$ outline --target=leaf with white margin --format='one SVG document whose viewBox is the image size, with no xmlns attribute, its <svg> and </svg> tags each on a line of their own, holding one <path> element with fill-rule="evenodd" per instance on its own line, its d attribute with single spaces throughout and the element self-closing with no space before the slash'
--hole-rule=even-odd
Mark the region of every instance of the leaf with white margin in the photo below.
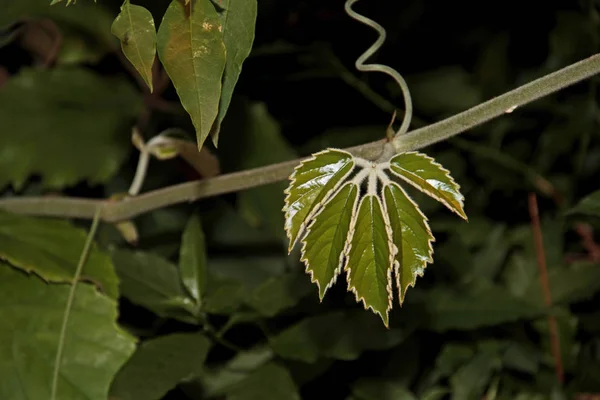
<svg viewBox="0 0 600 400">
<path fill-rule="evenodd" d="M 347 182 L 337 192 L 322 208 L 315 216 L 307 229 L 307 233 L 303 241 L 301 261 L 306 264 L 306 271 L 310 274 L 312 283 L 317 283 L 321 302 L 328 288 L 334 284 L 343 264 L 343 253 L 351 223 L 358 201 L 359 187 L 355 184 Z"/>
<path fill-rule="evenodd" d="M 361 199 L 357 215 L 353 221 L 345 254 L 346 258 L 345 271 L 347 271 L 348 289 L 354 293 L 357 301 L 362 301 L 366 310 L 370 308 L 381 317 L 387 328 L 389 322 L 388 313 L 392 306 L 392 290 L 391 275 L 395 254 L 397 250 L 392 241 L 392 233 L 387 217 L 383 212 L 383 207 L 379 198 L 374 195 L 367 195 Z"/>
<path fill-rule="evenodd" d="M 409 285 L 414 287 L 417 276 L 422 276 L 427 263 L 432 263 L 433 249 L 431 243 L 435 240 L 431 232 L 425 216 L 420 210 L 417 205 L 399 185 L 392 182 L 385 186 L 383 190 L 384 205 L 389 219 L 394 243 L 398 248 L 398 252 L 395 257 L 394 271 L 399 292 L 399 301 L 402 306 Z"/>
<path fill-rule="evenodd" d="M 343 181 L 351 172 L 355 163 L 352 155 L 346 151 L 334 149 L 328 149 L 321 152 L 316 153 L 310 158 L 300 163 L 290 177 L 290 184 L 285 191 L 286 197 L 283 209 L 285 213 L 285 228 L 289 241 L 289 253 L 299 237 L 301 237 L 312 213 L 314 213 L 322 203 Z"/>
<path fill-rule="evenodd" d="M 443 204 L 464 219 L 468 219 L 463 209 L 463 204 L 464 196 L 459 192 L 460 187 L 449 174 L 449 171 L 445 169 L 432 158 L 424 154 L 417 152 L 407 152 L 396 155 L 389 161 L 390 169 L 392 173 Z"/>
</svg>

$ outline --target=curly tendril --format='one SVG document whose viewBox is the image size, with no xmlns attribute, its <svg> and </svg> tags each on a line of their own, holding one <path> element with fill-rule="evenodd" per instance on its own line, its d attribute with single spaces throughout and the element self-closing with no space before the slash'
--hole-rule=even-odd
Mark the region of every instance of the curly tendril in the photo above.
<svg viewBox="0 0 600 400">
<path fill-rule="evenodd" d="M 356 61 L 355 66 L 359 71 L 368 72 L 382 72 L 392 77 L 398 84 L 402 91 L 405 107 L 404 117 L 402 123 L 395 136 L 402 135 L 408 131 L 412 116 L 412 102 L 409 89 L 403 77 L 394 69 L 385 65 L 375 64 L 365 64 L 366 60 L 379 50 L 385 41 L 386 37 L 386 32 L 384 28 L 373 20 L 367 18 L 362 15 L 357 13 L 351 8 L 353 4 L 360 0 L 347 0 L 345 4 L 345 11 L 350 17 L 362 23 L 371 27 L 377 31 L 379 35 L 377 41 L 360 56 Z M 393 118 L 395 118 L 395 112 Z"/>
</svg>

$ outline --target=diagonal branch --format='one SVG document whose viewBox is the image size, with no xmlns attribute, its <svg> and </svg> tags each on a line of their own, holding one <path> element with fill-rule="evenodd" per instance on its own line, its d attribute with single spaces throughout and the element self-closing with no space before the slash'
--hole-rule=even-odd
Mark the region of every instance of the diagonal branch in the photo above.
<svg viewBox="0 0 600 400">
<path fill-rule="evenodd" d="M 218 177 L 171 186 L 119 201 L 53 197 L 23 197 L 0 199 L 0 209 L 23 214 L 59 217 L 92 219 L 98 207 L 103 206 L 102 221 L 115 222 L 129 219 L 150 211 L 179 203 L 196 201 L 200 199 L 238 191 L 284 180 L 288 177 L 301 159 L 297 159 L 267 166 L 224 175 Z M 600 72 L 600 54 L 597 54 L 560 70 L 545 76 L 454 116 L 395 138 L 397 147 L 404 151 L 416 150 L 447 139 L 544 96 L 548 95 L 594 75 Z M 346 149 L 355 155 L 372 160 L 378 159 L 382 154 L 387 140 L 381 140 Z"/>
</svg>

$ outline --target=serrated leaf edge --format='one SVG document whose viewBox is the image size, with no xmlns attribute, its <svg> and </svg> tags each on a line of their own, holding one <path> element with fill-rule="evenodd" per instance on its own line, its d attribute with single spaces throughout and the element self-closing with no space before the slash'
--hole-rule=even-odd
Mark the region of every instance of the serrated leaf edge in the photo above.
<svg viewBox="0 0 600 400">
<path fill-rule="evenodd" d="M 460 186 L 453 178 L 450 174 L 450 171 L 445 168 L 431 157 L 423 153 L 415 151 L 411 151 L 398 154 L 392 157 L 387 163 L 387 167 L 392 174 L 424 193 L 435 199 L 446 206 L 451 211 L 455 213 L 468 222 L 468 218 L 464 210 L 464 197 L 460 190 Z M 435 166 L 439 168 L 444 174 L 455 188 L 460 197 L 458 199 L 460 206 L 460 212 L 453 207 L 448 201 L 432 192 L 425 190 L 403 176 L 392 170 L 391 166 L 394 158 L 408 154 L 415 154 L 429 161 Z M 409 172 L 414 174 L 414 172 L 407 170 Z"/>
<path fill-rule="evenodd" d="M 398 183 L 390 181 L 387 185 L 384 185 L 381 191 L 381 196 L 383 200 L 384 208 L 386 215 L 389 215 L 384 191 L 386 186 L 396 186 L 407 198 L 414 206 L 419 214 L 423 219 L 427 232 L 429 238 L 428 241 L 429 255 L 428 260 L 423 262 L 422 267 L 422 272 L 420 273 L 413 274 L 413 282 L 406 287 L 414 288 L 416 283 L 417 277 L 423 277 L 428 263 L 432 265 L 434 251 L 432 243 L 435 242 L 435 238 L 431 231 L 430 227 L 428 223 L 429 220 L 421 210 L 418 205 Z M 401 308 L 405 297 L 406 291 L 403 296 L 402 292 L 400 278 L 401 277 L 399 272 L 400 264 L 394 256 L 394 271 L 396 283 L 398 291 L 399 303 Z M 392 233 L 392 239 L 393 237 L 393 231 Z"/>
<path fill-rule="evenodd" d="M 286 222 L 289 217 L 289 207 L 288 202 L 291 195 L 290 191 L 294 186 L 296 179 L 296 174 L 307 162 L 316 160 L 318 156 L 333 151 L 337 151 L 346 154 L 351 158 L 352 166 L 346 174 L 340 178 L 338 183 L 331 189 L 325 195 L 320 202 L 313 207 L 301 224 L 295 239 L 292 241 L 290 229 L 283 225 L 287 236 L 290 242 L 288 246 L 288 254 L 290 254 L 298 239 L 305 236 L 305 231 L 306 227 L 313 217 L 315 213 L 319 211 L 323 204 L 328 202 L 333 192 L 334 192 L 345 183 L 346 178 L 352 173 L 356 165 L 356 159 L 352 154 L 344 150 L 335 148 L 328 148 L 319 152 L 312 154 L 311 157 L 307 158 L 295 167 L 289 178 L 290 183 L 284 191 L 285 197 L 284 204 L 282 211 L 286 214 L 284 215 Z"/>
<path fill-rule="evenodd" d="M 346 185 L 356 187 L 358 191 L 352 206 L 351 219 L 351 223 L 345 241 L 344 247 L 340 253 L 338 261 L 338 265 L 331 280 L 326 286 L 321 297 L 321 291 L 320 284 L 314 277 L 314 270 L 309 271 L 310 265 L 309 260 L 305 258 L 305 254 L 307 242 L 305 240 L 318 217 L 326 207 L 321 207 L 312 217 L 303 235 L 301 242 L 302 245 L 301 250 L 301 256 L 300 261 L 305 263 L 306 266 L 305 271 L 310 277 L 312 283 L 316 283 L 319 293 L 321 303 L 328 289 L 332 287 L 335 284 L 344 264 L 344 249 L 348 240 L 348 236 L 352 227 L 352 221 L 355 217 L 360 198 L 360 188 L 354 183 L 350 181 L 347 181 L 336 190 L 331 196 L 331 198 L 335 197 L 340 192 L 341 192 Z"/>
<path fill-rule="evenodd" d="M 356 302 L 362 303 L 365 310 L 371 309 L 372 313 L 379 315 L 383 321 L 386 328 L 389 328 L 389 311 L 391 310 L 393 302 L 392 273 L 394 260 L 398 250 L 392 239 L 392 232 L 390 223 L 387 214 L 383 213 L 384 208 L 378 195 L 366 195 L 361 198 L 357 209 L 352 218 L 345 248 L 344 253 L 345 262 L 344 267 L 344 271 L 348 271 L 349 253 L 352 247 L 352 238 L 354 237 L 355 229 L 358 213 L 363 201 L 370 197 L 375 197 L 381 208 L 385 226 L 390 254 L 390 258 L 388 262 L 387 277 L 387 284 L 386 289 L 388 293 L 388 305 L 385 311 L 385 317 L 375 310 L 371 305 L 367 305 L 365 299 L 357 293 L 356 289 L 350 285 L 350 280 L 348 275 L 347 280 L 348 285 L 347 290 L 354 294 Z"/>
</svg>

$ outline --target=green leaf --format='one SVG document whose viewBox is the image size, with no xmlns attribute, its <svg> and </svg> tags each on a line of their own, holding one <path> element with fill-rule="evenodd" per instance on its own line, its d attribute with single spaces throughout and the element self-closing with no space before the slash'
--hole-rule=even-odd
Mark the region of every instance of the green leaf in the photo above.
<svg viewBox="0 0 600 400">
<path fill-rule="evenodd" d="M 27 178 L 32 174 L 40 175 L 44 188 L 62 188 L 86 179 L 89 184 L 103 183 L 115 174 L 127 155 L 129 147 L 128 139 L 131 127 L 141 109 L 141 97 L 126 80 L 104 78 L 87 70 L 71 68 L 59 68 L 48 70 L 31 69 L 25 68 L 7 82 L 0 92 L 0 151 L 0 189 L 11 182 L 17 191 L 22 188 Z"/>
<path fill-rule="evenodd" d="M 242 69 L 243 63 L 250 53 L 253 45 L 257 12 L 257 0 L 251 0 L 239 1 L 225 0 L 218 3 L 225 9 L 221 14 L 221 18 L 223 23 L 223 38 L 226 49 L 227 57 L 223 77 L 221 97 L 219 105 L 219 112 L 211 133 L 213 144 L 217 146 L 219 138 L 220 126 L 228 110 L 235 87 Z"/>
<path fill-rule="evenodd" d="M 227 280 L 215 280 L 208 283 L 206 296 L 203 301 L 203 310 L 211 314 L 224 315 L 232 314 L 240 308 L 244 302 L 246 295 L 244 286 L 239 282 Z"/>
<path fill-rule="evenodd" d="M 595 216 L 600 218 L 600 189 L 590 194 L 579 201 L 573 208 L 568 211 L 568 215 L 577 214 L 582 214 Z"/>
<path fill-rule="evenodd" d="M 454 375 L 450 378 L 450 382 L 452 389 L 452 400 L 475 399 L 480 399 L 494 371 L 499 368 L 501 363 L 497 354 L 483 351 L 472 357 L 474 358 L 458 369 Z"/>
<path fill-rule="evenodd" d="M 205 239 L 200 219 L 196 214 L 187 223 L 182 239 L 180 251 L 179 266 L 182 282 L 188 291 L 198 304 L 200 304 L 205 291 L 206 283 L 206 268 L 207 262 L 206 258 Z"/>
<path fill-rule="evenodd" d="M 374 195 L 367 195 L 361 199 L 357 215 L 352 223 L 348 246 L 346 253 L 346 263 L 344 269 L 347 273 L 348 287 L 355 295 L 357 302 L 362 301 L 366 310 L 370 308 L 381 317 L 386 327 L 389 323 L 388 314 L 392 306 L 392 284 L 391 276 L 396 250 L 391 237 L 392 233 L 387 218 L 383 213 L 382 206 L 379 198 Z"/>
<path fill-rule="evenodd" d="M 548 281 L 552 297 L 553 304 L 569 304 L 590 298 L 600 290 L 600 268 L 597 263 L 583 262 L 577 262 L 567 268 L 553 269 L 548 273 Z M 533 280 L 524 297 L 533 303 L 543 306 L 544 302 L 544 298 L 542 289 L 539 280 Z"/>
<path fill-rule="evenodd" d="M 298 301 L 308 294 L 312 287 L 303 274 L 291 272 L 280 276 L 273 277 L 267 280 L 253 291 L 251 295 L 247 300 L 246 303 L 257 311 L 262 315 L 268 317 L 272 317 L 287 309 L 296 305 Z"/>
<path fill-rule="evenodd" d="M 115 19 L 111 29 L 112 33 L 120 39 L 123 53 L 140 74 L 152 92 L 153 91 L 152 72 L 152 68 L 156 54 L 156 30 L 152 14 L 144 7 L 130 4 L 130 0 L 126 0 L 121 7 L 121 11 Z"/>
<path fill-rule="evenodd" d="M 432 256 L 433 250 L 431 243 L 435 240 L 430 230 L 427 219 L 414 202 L 399 185 L 392 183 L 384 187 L 383 194 L 385 209 L 389 219 L 392 232 L 393 241 L 399 249 L 395 257 L 395 273 L 399 294 L 399 301 L 402 306 L 408 287 L 415 285 L 417 276 L 423 276 L 426 264 L 433 262 Z"/>
<path fill-rule="evenodd" d="M 366 350 L 382 350 L 391 348 L 399 344 L 405 337 L 404 331 L 397 329 L 386 329 L 379 324 L 375 324 L 372 315 L 360 311 L 356 312 L 335 312 L 307 318 L 281 332 L 271 339 L 271 346 L 276 353 L 284 358 L 310 363 L 314 363 L 320 358 L 326 357 L 341 360 L 355 360 Z"/>
<path fill-rule="evenodd" d="M 83 32 L 89 41 L 88 46 L 94 47 L 98 45 L 106 50 L 112 50 L 117 48 L 117 41 L 110 31 L 112 19 L 112 14 L 104 7 L 100 3 L 96 4 L 89 2 L 83 2 L 76 7 L 50 7 L 48 0 L 20 0 L 22 1 L 7 2 L 3 3 L 2 12 L 0 15 L 0 28 L 22 21 L 48 18 L 55 22 L 64 34 L 65 30 Z"/>
<path fill-rule="evenodd" d="M 0 398 L 13 400 L 49 399 L 55 359 L 64 310 L 69 292 L 69 285 L 48 285 L 35 276 L 29 276 L 0 261 L 0 307 L 3 311 L 0 329 Z M 99 293 L 90 285 L 78 284 L 74 302 L 67 328 L 67 333 L 57 390 L 57 400 L 106 400 L 111 380 L 118 370 L 134 351 L 136 341 L 116 326 L 117 306 L 116 301 Z"/>
<path fill-rule="evenodd" d="M 160 316 L 178 319 L 193 324 L 197 323 L 196 312 L 196 307 L 193 299 L 188 296 L 181 284 L 176 266 L 158 256 L 151 253 L 135 252 L 124 250 L 117 250 L 112 253 L 112 258 L 121 283 L 121 294 L 133 303 L 148 309 Z"/>
<path fill-rule="evenodd" d="M 71 283 L 88 233 L 76 228 L 67 221 L 35 218 L 12 214 L 0 211 L 0 259 L 6 260 L 16 267 L 29 273 L 33 272 L 48 282 L 56 282 Z M 81 276 L 82 280 L 92 282 L 114 300 L 118 297 L 118 280 L 110 257 L 104 253 L 94 244 L 91 249 Z"/>
<path fill-rule="evenodd" d="M 301 400 L 296 387 L 292 378 L 286 368 L 275 362 L 269 362 L 256 370 L 228 391 L 227 400 L 262 400 L 266 399 L 273 400 Z"/>
<path fill-rule="evenodd" d="M 328 149 L 314 155 L 310 158 L 300 163 L 290 177 L 290 184 L 285 191 L 286 195 L 284 210 L 285 214 L 285 229 L 289 239 L 289 252 L 293 248 L 298 238 L 303 236 L 307 223 L 330 194 L 341 185 L 343 181 L 350 173 L 354 166 L 354 161 L 351 154 L 341 150 Z"/>
<path fill-rule="evenodd" d="M 449 174 L 449 171 L 445 169 L 432 158 L 424 154 L 416 152 L 406 152 L 394 156 L 390 161 L 390 171 L 397 176 L 416 188 L 439 201 L 466 221 L 467 217 L 463 209 L 463 204 L 464 196 L 459 192 L 460 187 Z"/>
<path fill-rule="evenodd" d="M 425 323 L 430 329 L 441 332 L 453 329 L 466 330 L 516 321 L 522 319 L 528 319 L 536 317 L 543 313 L 543 308 L 522 299 L 513 297 L 507 290 L 502 287 L 482 282 L 476 282 L 470 286 L 452 289 L 439 287 L 427 292 L 425 303 L 426 319 Z"/>
<path fill-rule="evenodd" d="M 152 400 L 159 400 L 169 391 L 182 381 L 188 380 L 201 374 L 203 365 L 211 345 L 210 341 L 202 334 L 194 333 L 175 333 L 143 342 L 115 377 L 110 392 L 113 397 L 120 400 L 135 400 L 139 399 Z"/>
<path fill-rule="evenodd" d="M 306 271 L 310 274 L 312 283 L 317 283 L 319 291 L 319 296 L 322 301 L 326 292 L 334 283 L 341 270 L 343 263 L 343 254 L 353 214 L 355 213 L 358 202 L 359 187 L 355 184 L 348 182 L 341 187 L 331 200 L 324 204 L 307 229 L 306 235 L 302 242 L 302 250 L 301 261 L 306 263 Z"/>
<path fill-rule="evenodd" d="M 365 400 L 416 400 L 416 398 L 403 384 L 388 380 L 368 378 L 361 378 L 352 387 L 352 392 L 356 399 Z"/>
<path fill-rule="evenodd" d="M 198 147 L 200 149 L 209 133 L 218 113 L 219 104 L 222 86 L 221 81 L 225 66 L 226 56 L 225 47 L 221 33 L 223 28 L 220 18 L 213 5 L 209 0 L 199 0 L 190 2 L 186 5 L 179 0 L 172 0 L 164 16 L 158 31 L 157 40 L 158 55 L 165 69 L 173 83 L 183 106 L 190 115 L 196 131 Z"/>
</svg>

